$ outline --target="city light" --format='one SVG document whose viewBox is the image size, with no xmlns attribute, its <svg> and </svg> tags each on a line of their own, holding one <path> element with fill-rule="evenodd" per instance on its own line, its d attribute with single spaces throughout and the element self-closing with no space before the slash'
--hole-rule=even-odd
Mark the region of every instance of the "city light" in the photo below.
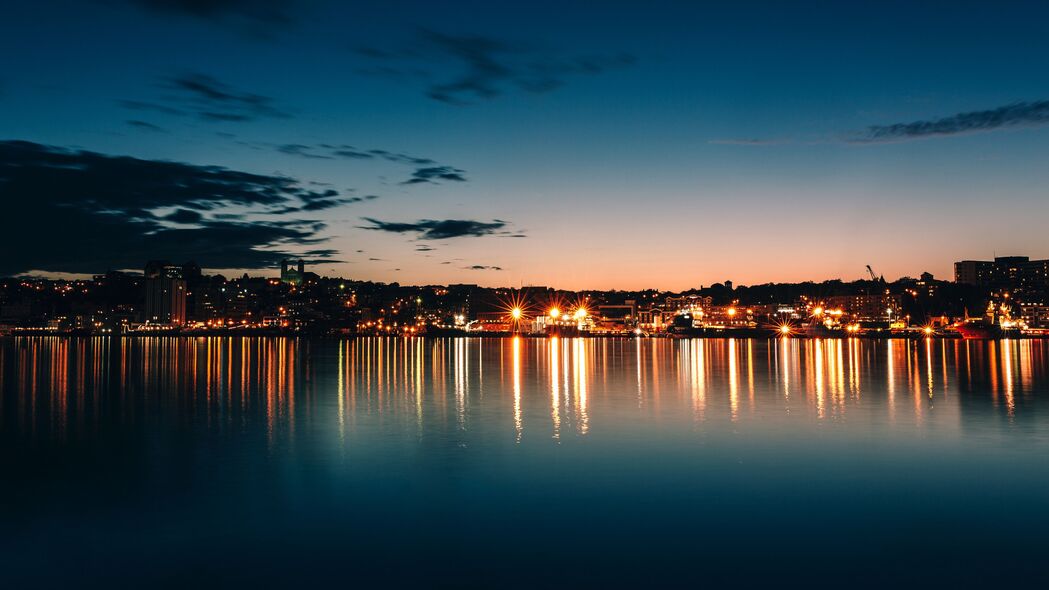
<svg viewBox="0 0 1049 590">
<path fill-rule="evenodd" d="M 512 319 L 516 320 L 520 320 L 522 316 L 523 312 L 520 307 L 515 307 L 511 309 L 511 315 Z"/>
<path fill-rule="evenodd" d="M 560 309 L 557 307 L 553 307 L 549 310 L 548 314 L 552 319 L 556 320 L 560 317 L 561 313 Z"/>
</svg>

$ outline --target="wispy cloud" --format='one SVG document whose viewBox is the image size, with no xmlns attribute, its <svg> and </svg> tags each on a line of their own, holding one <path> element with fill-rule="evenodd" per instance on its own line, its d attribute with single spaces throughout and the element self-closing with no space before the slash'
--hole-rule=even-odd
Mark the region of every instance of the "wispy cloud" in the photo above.
<svg viewBox="0 0 1049 590">
<path fill-rule="evenodd" d="M 417 234 L 420 239 L 437 240 L 466 237 L 479 237 L 493 235 L 505 235 L 510 233 L 505 229 L 509 224 L 502 220 L 494 220 L 490 222 L 471 220 L 448 219 L 444 220 L 431 220 L 425 219 L 414 222 L 391 222 L 365 217 L 364 220 L 371 224 L 360 228 L 370 230 L 404 234 Z"/>
<path fill-rule="evenodd" d="M 139 129 L 147 131 L 165 133 L 167 130 L 157 125 L 142 120 L 132 119 L 125 122 L 130 126 Z"/>
<path fill-rule="evenodd" d="M 351 145 L 323 143 L 312 145 L 291 143 L 272 146 L 279 152 L 283 154 L 312 159 L 323 159 L 378 160 L 417 167 L 409 178 L 399 184 L 406 185 L 430 183 L 437 184 L 443 181 L 466 182 L 466 171 L 455 167 L 439 164 L 434 159 L 415 156 L 404 153 L 380 149 L 363 149 Z M 268 144 L 250 144 L 251 147 L 264 146 Z"/>
<path fill-rule="evenodd" d="M 1019 102 L 988 110 L 964 112 L 947 117 L 886 125 L 876 125 L 867 127 L 865 131 L 845 137 L 846 141 L 852 143 L 882 143 L 941 137 L 1007 128 L 1039 126 L 1049 124 L 1049 100 L 1028 102 Z"/>
<path fill-rule="evenodd" d="M 400 184 L 437 183 L 441 181 L 447 181 L 466 182 L 465 171 L 449 166 L 434 166 L 418 168 L 412 173 L 412 177 Z"/>
<path fill-rule="evenodd" d="M 372 47 L 360 47 L 357 51 L 359 56 L 385 64 L 379 68 L 360 68 L 359 73 L 394 78 L 414 79 L 421 78 L 429 80 L 425 95 L 435 100 L 451 104 L 468 104 L 473 100 L 494 98 L 512 89 L 533 93 L 547 92 L 560 87 L 571 77 L 597 74 L 631 65 L 636 61 L 632 55 L 626 54 L 562 57 L 550 51 L 480 35 L 455 35 L 424 29 L 418 32 L 415 42 L 406 48 L 390 50 Z M 448 75 L 444 70 L 450 64 L 459 70 L 457 74 Z"/>
<path fill-rule="evenodd" d="M 504 269 L 499 266 L 475 265 L 472 265 L 462 268 L 469 270 L 482 270 L 501 271 Z"/>
<path fill-rule="evenodd" d="M 716 145 L 760 146 L 784 145 L 793 141 L 789 139 L 773 139 L 751 138 L 725 138 L 723 139 L 715 139 L 708 141 L 709 144 Z"/>
<path fill-rule="evenodd" d="M 259 94 L 237 90 L 209 75 L 198 73 L 188 73 L 166 79 L 168 87 L 181 93 L 182 100 L 196 108 L 197 115 L 205 120 L 226 121 L 244 121 L 267 117 L 276 118 L 286 118 L 291 115 L 275 107 L 273 99 Z"/>
<path fill-rule="evenodd" d="M 255 93 L 238 90 L 210 75 L 199 73 L 188 73 L 164 78 L 160 86 L 169 93 L 157 100 L 118 100 L 118 104 L 129 110 L 146 111 L 169 116 L 194 116 L 201 120 L 211 122 L 244 122 L 267 118 L 290 118 L 290 113 L 276 106 L 273 98 Z"/>
</svg>

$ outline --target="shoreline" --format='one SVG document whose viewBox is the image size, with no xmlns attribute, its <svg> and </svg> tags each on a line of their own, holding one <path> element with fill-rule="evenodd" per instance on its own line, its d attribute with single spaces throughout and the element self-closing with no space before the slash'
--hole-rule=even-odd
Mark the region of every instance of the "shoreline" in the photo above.
<svg viewBox="0 0 1049 590">
<path fill-rule="evenodd" d="M 373 338 L 410 339 L 452 339 L 463 338 L 508 339 L 514 338 L 541 339 L 558 338 L 672 340 L 710 339 L 821 340 L 927 340 L 977 341 L 1000 340 L 1049 340 L 1049 334 L 1013 334 L 1005 336 L 966 339 L 959 334 L 928 334 L 920 333 L 888 334 L 884 333 L 862 334 L 791 334 L 786 336 L 767 330 L 715 331 L 710 333 L 637 335 L 633 334 L 569 334 L 453 333 L 404 335 L 394 334 L 342 334 L 276 331 L 215 331 L 204 333 L 185 332 L 171 333 L 147 333 L 101 334 L 66 332 L 28 331 L 1 333 L 0 339 L 9 338 L 113 339 L 166 338 L 174 339 L 181 338 L 239 337 L 246 338 L 295 338 L 343 340 Z"/>
</svg>

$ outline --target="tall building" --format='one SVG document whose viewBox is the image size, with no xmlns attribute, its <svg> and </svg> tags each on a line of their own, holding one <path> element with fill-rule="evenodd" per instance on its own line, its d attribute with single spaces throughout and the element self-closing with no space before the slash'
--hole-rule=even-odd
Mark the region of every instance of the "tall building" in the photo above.
<svg viewBox="0 0 1049 590">
<path fill-rule="evenodd" d="M 1012 256 L 1008 257 L 997 257 L 992 261 L 978 261 L 968 260 L 955 262 L 955 282 L 965 284 L 987 287 L 1006 288 L 1014 290 L 1037 290 L 1049 288 L 1049 260 L 1031 260 L 1025 256 Z"/>
<path fill-rule="evenodd" d="M 144 271 L 146 300 L 144 310 L 146 322 L 157 324 L 182 325 L 186 322 L 186 312 L 187 292 L 186 283 L 182 273 L 182 268 L 165 261 L 150 261 L 146 266 Z"/>
</svg>

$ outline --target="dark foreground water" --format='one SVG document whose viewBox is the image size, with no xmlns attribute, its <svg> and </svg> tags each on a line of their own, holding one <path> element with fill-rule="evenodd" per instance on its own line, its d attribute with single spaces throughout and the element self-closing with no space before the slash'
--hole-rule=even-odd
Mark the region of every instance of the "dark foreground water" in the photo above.
<svg viewBox="0 0 1049 590">
<path fill-rule="evenodd" d="M 341 341 L 274 338 L 98 339 L 0 338 L 0 587 L 161 585 L 356 586 L 769 586 L 942 585 L 1046 581 L 1049 546 L 1049 343 L 1037 341 L 603 340 L 366 339 Z"/>
</svg>

